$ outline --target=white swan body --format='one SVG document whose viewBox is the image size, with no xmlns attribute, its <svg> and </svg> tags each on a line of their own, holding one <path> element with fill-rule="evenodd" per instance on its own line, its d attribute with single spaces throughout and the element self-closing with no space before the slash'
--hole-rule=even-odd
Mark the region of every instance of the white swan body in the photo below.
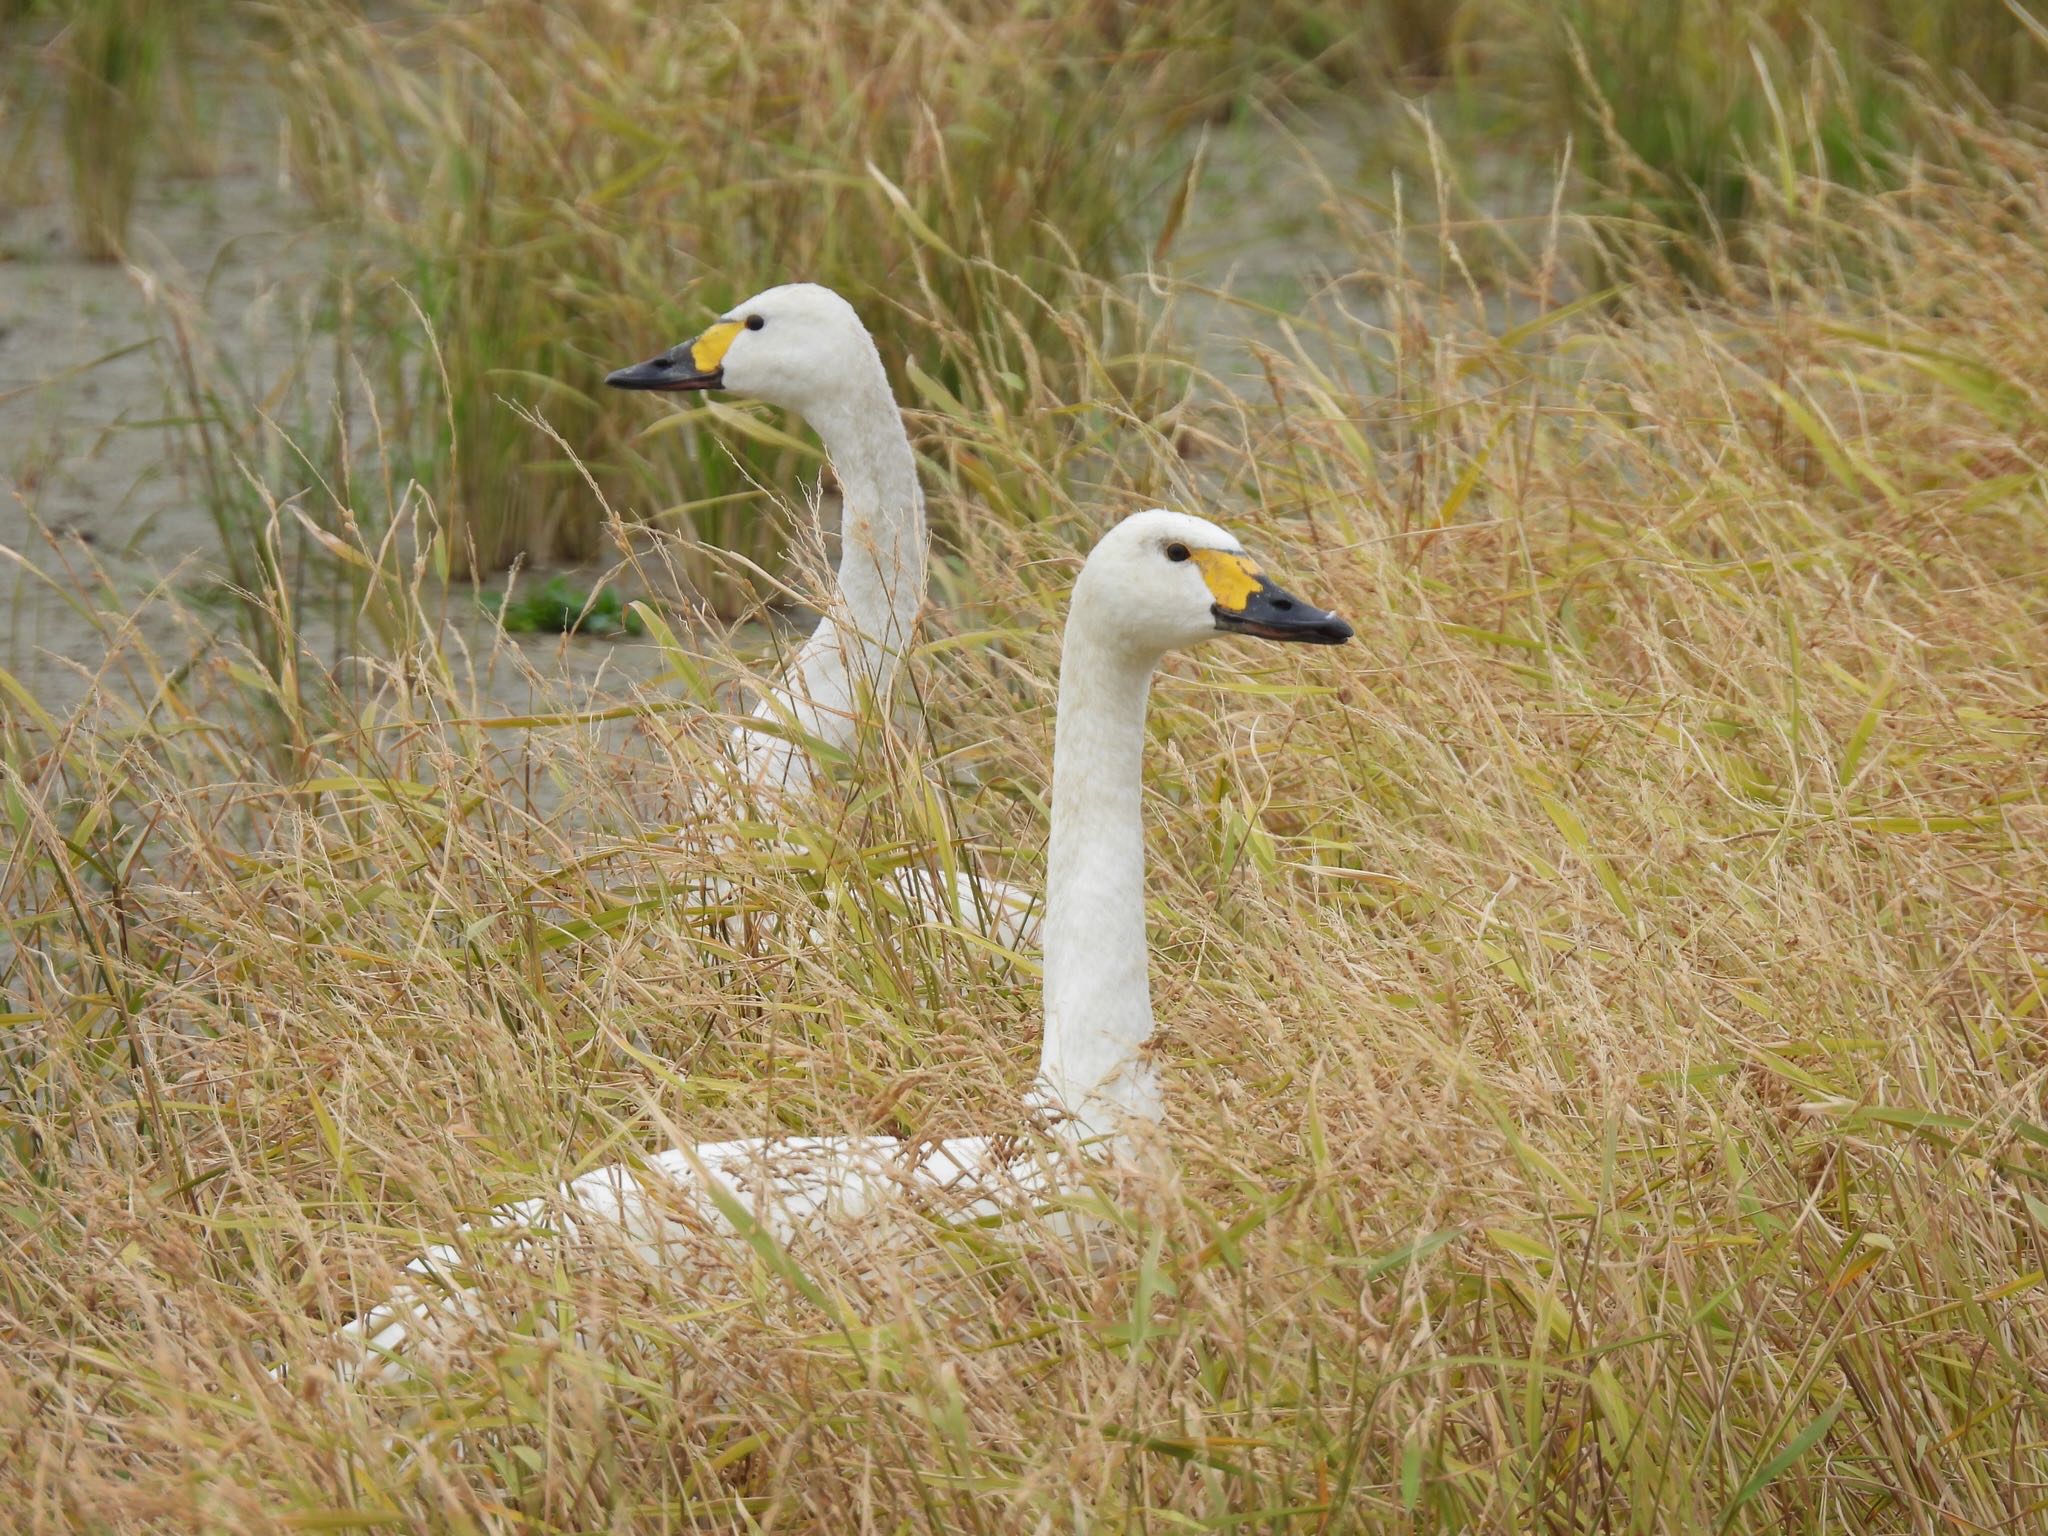
<svg viewBox="0 0 2048 1536">
<path fill-rule="evenodd" d="M 1162 1093 L 1147 1051 L 1153 1029 L 1147 968 L 1141 781 L 1145 706 L 1152 673 L 1165 654 L 1224 631 L 1334 645 L 1350 638 L 1349 626 L 1273 587 L 1226 531 L 1197 517 L 1157 510 L 1126 518 L 1099 542 L 1075 585 L 1066 629 L 1057 714 L 1045 946 L 1044 1037 L 1034 1103 L 1051 1137 L 966 1137 L 922 1143 L 881 1137 L 763 1138 L 704 1144 L 598 1170 L 564 1185 L 558 1198 L 502 1207 L 488 1225 L 568 1237 L 602 1234 L 626 1242 L 649 1264 L 668 1268 L 753 1224 L 781 1241 L 837 1222 L 868 1221 L 899 1200 L 942 1220 L 969 1220 L 1023 1209 L 1072 1185 L 1081 1157 L 1116 1154 L 1133 1128 L 1161 1118 Z M 391 1360 L 448 1322 L 476 1318 L 477 1300 L 460 1282 L 461 1252 L 453 1245 L 434 1249 L 409 1267 L 434 1284 L 416 1285 L 341 1330 L 345 1374 L 378 1357 Z"/>
<path fill-rule="evenodd" d="M 1017 1138 L 959 1137 L 920 1144 L 882 1136 L 752 1138 L 663 1150 L 636 1167 L 615 1163 L 563 1185 L 559 1200 L 533 1199 L 498 1208 L 488 1224 L 524 1251 L 539 1240 L 625 1243 L 642 1263 L 667 1271 L 707 1272 L 719 1249 L 749 1235 L 741 1228 L 754 1225 L 781 1246 L 832 1225 L 870 1222 L 888 1207 L 905 1203 L 929 1219 L 965 1223 L 1022 1211 L 1062 1188 L 1073 1176 L 1068 1154 L 1057 1146 L 1033 1148 Z M 414 1277 L 393 1299 L 347 1324 L 335 1336 L 335 1369 L 340 1378 L 392 1379 L 403 1370 L 403 1357 L 456 1323 L 476 1325 L 484 1321 L 477 1296 L 461 1280 L 467 1261 L 459 1244 L 436 1245 L 406 1266 Z"/>
<path fill-rule="evenodd" d="M 926 514 L 914 456 L 877 349 L 852 306 L 834 291 L 811 283 L 770 288 L 739 305 L 699 336 L 647 362 L 614 372 L 607 381 L 615 387 L 656 391 L 731 390 L 795 411 L 812 423 L 842 487 L 841 554 L 830 607 L 779 679 L 767 685 L 751 716 L 777 730 L 740 726 L 732 739 L 741 784 L 756 801 L 811 791 L 815 776 L 806 739 L 841 748 L 852 746 L 866 699 L 885 709 L 925 595 L 928 557 Z M 972 927 L 1013 950 L 1035 938 L 1037 902 L 1025 888 L 961 874 L 951 882 L 914 869 L 896 875 L 895 889 L 913 914 Z"/>
</svg>

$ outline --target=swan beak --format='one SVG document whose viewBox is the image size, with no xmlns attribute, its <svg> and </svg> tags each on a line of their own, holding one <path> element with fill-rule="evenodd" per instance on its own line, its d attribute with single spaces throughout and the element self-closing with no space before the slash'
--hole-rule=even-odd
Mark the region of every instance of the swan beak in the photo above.
<svg viewBox="0 0 2048 1536">
<path fill-rule="evenodd" d="M 710 390 L 723 387 L 723 357 L 742 327 L 738 322 L 720 321 L 699 336 L 645 362 L 616 370 L 607 376 L 606 385 L 619 389 L 670 392 Z"/>
<path fill-rule="evenodd" d="M 1211 606 L 1217 629 L 1225 632 L 1251 635 L 1277 641 L 1337 646 L 1351 640 L 1355 631 L 1344 619 L 1296 598 L 1244 561 L 1244 579 L 1227 596 L 1236 600 L 1228 603 L 1214 581 L 1209 584 L 1217 600 Z"/>
</svg>

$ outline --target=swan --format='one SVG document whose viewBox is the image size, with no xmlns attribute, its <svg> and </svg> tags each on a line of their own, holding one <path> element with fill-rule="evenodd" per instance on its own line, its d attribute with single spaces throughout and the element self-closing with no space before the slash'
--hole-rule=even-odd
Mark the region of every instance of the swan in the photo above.
<svg viewBox="0 0 2048 1536">
<path fill-rule="evenodd" d="M 781 1243 L 833 1223 L 872 1220 L 898 1200 L 945 1220 L 973 1220 L 1020 1209 L 1072 1185 L 1080 1158 L 1122 1157 L 1163 1114 L 1162 1091 L 1147 1051 L 1153 1034 L 1143 888 L 1142 757 L 1150 680 L 1165 654 L 1225 633 L 1334 646 L 1352 637 L 1350 625 L 1277 587 L 1225 529 L 1194 515 L 1157 509 L 1126 517 L 1099 541 L 1074 584 L 1064 636 L 1056 716 L 1043 974 L 1041 1061 L 1028 1104 L 1046 1136 L 967 1136 L 927 1142 L 864 1135 L 756 1138 L 680 1147 L 585 1174 L 562 1186 L 559 1196 L 500 1207 L 486 1225 L 541 1236 L 617 1235 L 648 1263 L 670 1269 L 701 1262 L 703 1248 L 763 1230 Z M 480 1299 L 456 1278 L 464 1265 L 458 1245 L 439 1245 L 407 1267 L 423 1279 L 337 1332 L 338 1372 L 395 1374 L 402 1354 L 447 1322 L 481 1317 Z"/>
<path fill-rule="evenodd" d="M 779 681 L 770 685 L 732 739 L 742 786 L 757 803 L 815 787 L 808 739 L 848 748 L 857 734 L 863 698 L 884 704 L 909 643 L 926 590 L 928 542 L 924 503 L 913 453 L 876 345 L 851 304 L 828 287 L 803 283 L 772 287 L 736 306 L 701 334 L 647 361 L 611 372 L 606 381 L 613 388 L 648 391 L 733 391 L 791 410 L 809 421 L 817 432 L 842 488 L 841 555 L 830 605 Z M 923 871 L 906 870 L 893 883 L 914 916 L 966 923 L 1007 948 L 1016 949 L 1035 937 L 1037 904 L 1028 890 L 1007 883 L 955 875 L 950 893 Z"/>
</svg>

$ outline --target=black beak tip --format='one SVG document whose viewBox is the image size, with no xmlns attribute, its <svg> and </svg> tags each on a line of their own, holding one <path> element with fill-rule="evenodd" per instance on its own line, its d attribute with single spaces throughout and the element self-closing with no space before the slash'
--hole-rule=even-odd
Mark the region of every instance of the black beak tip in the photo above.
<svg viewBox="0 0 2048 1536">
<path fill-rule="evenodd" d="M 665 358 L 658 358 L 617 369 L 608 374 L 605 381 L 608 387 L 625 390 L 644 390 L 656 387 L 668 375 L 674 371 Z"/>
<path fill-rule="evenodd" d="M 1298 612 L 1285 623 L 1258 627 L 1250 631 L 1268 638 L 1321 646 L 1335 646 L 1347 643 L 1354 637 L 1353 627 L 1335 614 L 1321 613 L 1302 614 Z"/>
<path fill-rule="evenodd" d="M 604 380 L 608 387 L 624 390 L 672 392 L 718 388 L 722 380 L 722 369 L 700 374 L 685 363 L 679 363 L 674 354 L 664 354 L 643 362 L 612 371 Z"/>
<path fill-rule="evenodd" d="M 1214 603 L 1211 611 L 1220 630 L 1284 642 L 1332 646 L 1348 643 L 1356 633 L 1351 625 L 1336 614 L 1315 607 L 1268 583 L 1252 593 L 1242 608 L 1230 609 Z"/>
</svg>

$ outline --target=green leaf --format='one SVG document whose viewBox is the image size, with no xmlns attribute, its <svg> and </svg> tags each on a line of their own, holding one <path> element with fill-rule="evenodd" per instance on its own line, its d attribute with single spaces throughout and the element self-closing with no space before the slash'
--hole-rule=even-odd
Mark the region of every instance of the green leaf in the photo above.
<svg viewBox="0 0 2048 1536">
<path fill-rule="evenodd" d="M 1102 1429 L 1105 1437 L 1186 1463 L 1192 1463 L 1243 1477 L 1250 1475 L 1240 1463 L 1219 1454 L 1212 1448 L 1221 1445 L 1235 1447 L 1260 1446 L 1263 1442 L 1233 1437 L 1204 1437 L 1200 1440 L 1173 1439 L 1149 1434 L 1111 1422 Z"/>
<path fill-rule="evenodd" d="M 921 242 L 957 262 L 962 259 L 945 240 L 934 231 L 915 210 L 902 190 L 870 161 L 865 165 L 869 175 L 879 186 L 913 236 Z"/>
<path fill-rule="evenodd" d="M 1453 1228 L 1434 1233 L 1381 1255 L 1367 1262 L 1361 1272 L 1361 1278 L 1370 1279 L 1394 1269 L 1416 1264 L 1460 1235 L 1460 1229 Z"/>
<path fill-rule="evenodd" d="M 1777 1453 L 1751 1473 L 1723 1513 L 1718 1527 L 1725 1532 L 1738 1512 L 1750 1503 L 1773 1481 L 1813 1448 L 1830 1430 L 1846 1401 L 1846 1397 L 1838 1397 L 1832 1405 L 1803 1429 Z"/>
<path fill-rule="evenodd" d="M 1617 910 L 1633 927 L 1636 921 L 1636 910 L 1618 874 L 1604 856 L 1593 849 L 1589 833 L 1575 811 L 1562 801 L 1548 794 L 1538 793 L 1538 801 L 1571 850 L 1583 858 Z"/>
<path fill-rule="evenodd" d="M 1838 784 L 1845 789 L 1849 786 L 1878 723 L 1895 676 L 1889 669 L 1872 694 L 1866 710 L 1851 734 L 1838 767 Z"/>
</svg>

